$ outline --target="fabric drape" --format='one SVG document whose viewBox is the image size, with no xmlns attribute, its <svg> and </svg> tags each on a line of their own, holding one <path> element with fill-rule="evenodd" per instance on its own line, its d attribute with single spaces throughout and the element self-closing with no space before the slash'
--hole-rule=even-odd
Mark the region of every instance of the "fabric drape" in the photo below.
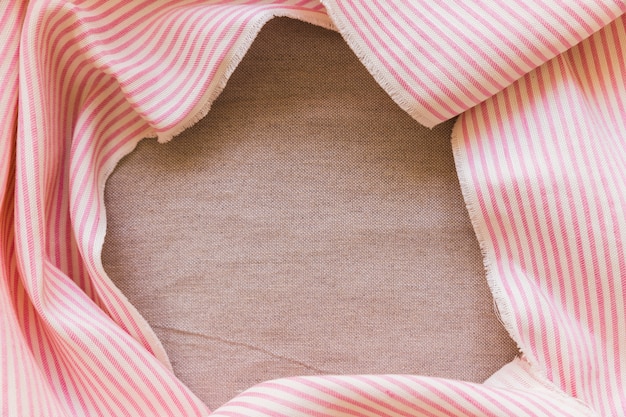
<svg viewBox="0 0 626 417">
<path fill-rule="evenodd" d="M 2 416 L 344 416 L 544 416 L 625 416 L 626 338 L 626 201 L 625 90 L 626 23 L 624 2 L 583 0 L 522 2 L 341 1 L 255 0 L 245 1 L 0 1 L 0 286 L 0 411 Z M 482 384 L 408 375 L 321 376 L 280 379 L 252 387 L 212 413 L 173 373 L 163 347 L 145 320 L 108 278 L 99 259 L 106 230 L 103 185 L 118 161 L 147 136 L 167 141 L 204 116 L 265 22 L 275 16 L 286 16 L 338 30 L 378 83 L 416 121 L 430 127 L 460 114 L 452 136 L 458 175 L 487 270 L 487 278 L 503 323 L 522 354 Z"/>
</svg>

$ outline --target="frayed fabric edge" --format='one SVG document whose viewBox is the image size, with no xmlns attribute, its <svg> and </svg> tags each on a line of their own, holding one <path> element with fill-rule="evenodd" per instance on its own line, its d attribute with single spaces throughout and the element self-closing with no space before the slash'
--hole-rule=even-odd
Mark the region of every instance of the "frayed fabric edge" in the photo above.
<svg viewBox="0 0 626 417">
<path fill-rule="evenodd" d="M 498 281 L 491 249 L 488 244 L 481 225 L 481 220 L 476 202 L 471 198 L 471 183 L 467 173 L 468 169 L 463 158 L 463 148 L 462 144 L 463 138 L 459 131 L 463 118 L 462 114 L 456 121 L 451 134 L 451 143 L 455 166 L 461 190 L 468 214 L 480 248 L 483 264 L 486 274 L 486 279 L 492 295 L 494 299 L 494 311 L 498 319 L 515 343 L 519 351 L 533 367 L 537 362 L 534 357 L 529 357 L 522 346 L 521 339 L 513 323 L 514 319 L 511 306 L 508 301 L 503 289 Z"/>
<path fill-rule="evenodd" d="M 435 119 L 422 113 L 422 110 L 416 101 L 409 98 L 408 93 L 394 82 L 389 74 L 381 70 L 381 64 L 377 63 L 375 59 L 364 45 L 360 37 L 356 35 L 346 20 L 333 6 L 328 0 L 320 0 L 326 9 L 329 17 L 336 26 L 338 31 L 342 36 L 348 45 L 375 80 L 392 99 L 395 103 L 419 123 L 428 128 L 432 128 L 446 120 Z"/>
<path fill-rule="evenodd" d="M 173 138 L 194 125 L 206 116 L 210 110 L 213 103 L 225 88 L 229 79 L 246 54 L 261 30 L 266 23 L 276 17 L 286 17 L 291 18 L 315 25 L 330 30 L 337 31 L 337 28 L 329 17 L 321 18 L 321 14 L 317 12 L 281 10 L 264 12 L 252 23 L 246 27 L 240 41 L 232 50 L 232 57 L 225 65 L 225 69 L 221 70 L 221 75 L 217 76 L 203 95 L 194 109 L 179 123 L 171 129 L 165 132 L 155 132 L 147 137 L 157 137 L 159 143 L 167 143 Z"/>
<path fill-rule="evenodd" d="M 593 409 L 583 401 L 566 393 L 551 381 L 535 356 L 525 348 L 520 336 L 514 324 L 514 317 L 513 310 L 498 279 L 498 275 L 495 265 L 496 261 L 485 235 L 476 201 L 471 196 L 471 184 L 468 173 L 468 168 L 463 157 L 464 148 L 462 142 L 464 137 L 459 131 L 463 122 L 463 114 L 456 121 L 451 134 L 451 142 L 455 166 L 461 190 L 468 214 L 480 248 L 487 282 L 494 300 L 494 312 L 500 322 L 516 345 L 519 355 L 491 376 L 493 377 L 509 367 L 514 366 L 520 367 L 540 387 L 559 396 L 564 401 L 572 402 L 590 417 L 598 416 Z"/>
<path fill-rule="evenodd" d="M 98 180 L 98 192 L 102 202 L 104 202 L 106 183 L 109 177 L 123 158 L 134 151 L 139 143 L 144 139 L 157 139 L 159 143 L 167 143 L 175 137 L 194 125 L 206 116 L 210 110 L 213 103 L 224 89 L 230 77 L 253 43 L 260 31 L 266 23 L 275 17 L 289 17 L 332 30 L 337 30 L 330 18 L 320 18 L 320 13 L 310 12 L 271 11 L 264 14 L 252 24 L 245 28 L 242 40 L 235 48 L 231 60 L 227 64 L 225 69 L 220 76 L 216 77 L 217 83 L 211 83 L 215 86 L 206 90 L 193 111 L 172 129 L 166 132 L 158 132 L 154 130 L 150 130 L 131 140 L 120 150 L 117 158 L 109 160 Z M 171 362 L 160 340 L 154 332 L 152 328 L 137 309 L 130 303 L 125 295 L 113 284 L 117 291 L 117 295 L 127 301 L 127 306 L 133 310 L 143 320 L 139 324 L 143 333 L 151 342 L 157 358 L 172 372 Z M 96 267 L 103 276 L 110 280 L 102 264 L 101 256 L 107 229 L 106 207 L 103 203 L 101 208 L 104 220 L 102 230 L 98 230 L 95 246 L 95 253 Z"/>
</svg>

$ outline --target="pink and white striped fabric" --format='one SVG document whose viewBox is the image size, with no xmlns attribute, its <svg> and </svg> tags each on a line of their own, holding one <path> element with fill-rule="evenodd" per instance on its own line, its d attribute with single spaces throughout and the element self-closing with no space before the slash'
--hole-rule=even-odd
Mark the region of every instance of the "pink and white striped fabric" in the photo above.
<svg viewBox="0 0 626 417">
<path fill-rule="evenodd" d="M 626 416 L 626 61 L 626 4 L 617 1 L 581 0 L 481 1 L 374 0 L 118 1 L 0 0 L 0 314 L 0 416 Z M 265 21 L 275 16 L 288 16 L 338 30 L 392 99 L 421 123 L 431 126 L 461 113 L 452 137 L 462 190 L 483 252 L 489 282 L 503 322 L 523 354 L 482 384 L 406 375 L 298 377 L 267 382 L 249 389 L 212 413 L 173 375 L 164 349 L 146 322 L 108 278 L 99 259 L 106 229 L 103 187 L 115 164 L 145 136 L 166 141 L 204 116 Z"/>
</svg>

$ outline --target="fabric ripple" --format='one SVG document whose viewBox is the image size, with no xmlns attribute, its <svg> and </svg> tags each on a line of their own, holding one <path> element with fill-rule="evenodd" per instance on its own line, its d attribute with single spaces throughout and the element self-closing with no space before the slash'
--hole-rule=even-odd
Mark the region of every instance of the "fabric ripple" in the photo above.
<svg viewBox="0 0 626 417">
<path fill-rule="evenodd" d="M 267 382 L 252 388 L 215 411 L 214 415 L 235 416 L 359 415 L 366 416 L 624 415 L 626 399 L 623 389 L 626 340 L 624 243 L 626 239 L 623 60 L 626 43 L 622 2 L 581 0 L 524 2 L 330 1 L 269 0 L 245 1 L 0 1 L 0 105 L 0 193 L 0 411 L 3 416 L 208 416 L 209 409 L 174 376 L 164 349 L 147 323 L 108 278 L 99 259 L 107 226 L 102 188 L 115 164 L 143 138 L 151 136 L 166 141 L 205 115 L 263 24 L 275 16 L 287 16 L 338 30 L 382 87 L 418 122 L 431 126 L 462 113 L 453 136 L 456 162 L 465 197 L 485 258 L 489 282 L 506 327 L 524 354 L 482 384 L 405 375 L 300 377 Z"/>
</svg>

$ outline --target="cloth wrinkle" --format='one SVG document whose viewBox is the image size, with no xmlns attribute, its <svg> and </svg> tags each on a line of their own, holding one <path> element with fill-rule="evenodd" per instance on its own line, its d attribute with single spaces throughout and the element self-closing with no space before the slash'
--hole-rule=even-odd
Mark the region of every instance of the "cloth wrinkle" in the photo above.
<svg viewBox="0 0 626 417">
<path fill-rule="evenodd" d="M 289 362 L 289 363 L 297 365 L 320 374 L 328 374 L 331 372 L 324 371 L 304 362 L 291 358 L 275 353 L 265 348 L 234 340 L 230 340 L 219 336 L 209 335 L 202 333 L 173 327 L 157 325 L 152 325 L 152 328 L 179 333 L 191 335 L 198 337 L 204 338 L 234 346 L 240 347 L 260 352 L 277 359 Z"/>
<path fill-rule="evenodd" d="M 381 87 L 409 114 L 428 127 L 460 115 L 452 139 L 461 186 L 484 257 L 488 281 L 504 324 L 526 359 L 506 366 L 487 385 L 412 375 L 309 376 L 280 379 L 253 386 L 213 412 L 211 416 L 400 415 L 625 416 L 626 292 L 626 215 L 625 147 L 625 86 L 615 82 L 626 74 L 622 59 L 626 54 L 626 4 L 622 1 L 583 0 L 572 2 L 534 0 L 519 4 L 476 0 L 464 3 L 463 12 L 451 4 L 392 0 L 386 8 L 382 2 L 333 0 L 229 1 L 113 1 L 0 1 L 0 76 L 4 84 L 0 96 L 0 181 L 3 203 L 0 215 L 0 413 L 7 416 L 158 416 L 207 416 L 210 410 L 172 372 L 167 355 L 153 330 L 104 272 L 100 258 L 106 227 L 103 191 L 107 173 L 143 138 L 152 135 L 165 142 L 203 117 L 263 25 L 273 16 L 287 16 L 338 30 Z M 240 345 L 279 358 L 264 348 Z"/>
</svg>

